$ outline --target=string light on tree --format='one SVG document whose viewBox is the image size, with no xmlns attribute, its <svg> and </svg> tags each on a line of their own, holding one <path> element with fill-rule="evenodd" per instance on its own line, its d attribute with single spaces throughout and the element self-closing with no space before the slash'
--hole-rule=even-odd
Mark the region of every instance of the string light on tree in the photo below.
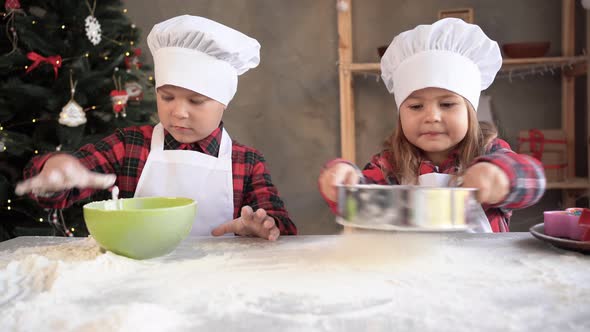
<svg viewBox="0 0 590 332">
<path fill-rule="evenodd" d="M 0 88 L 15 92 L 12 101 L 0 98 L 0 110 L 3 120 L 0 126 L 0 154 L 9 173 L 2 174 L 20 174 L 30 158 L 51 151 L 73 151 L 88 140 L 91 135 L 110 135 L 121 123 L 114 118 L 124 116 L 133 110 L 138 115 L 124 121 L 132 125 L 146 125 L 153 115 L 153 95 L 149 92 L 143 99 L 143 92 L 153 85 L 153 81 L 148 81 L 149 65 L 141 65 L 134 51 L 139 37 L 138 27 L 126 16 L 130 11 L 123 6 L 123 0 L 100 1 L 95 0 L 63 1 L 56 7 L 42 0 L 4 0 L 0 7 L 5 7 L 4 19 L 0 20 L 6 43 L 4 53 L 11 51 L 11 41 L 18 56 L 5 56 L 5 77 L 18 78 L 18 82 L 0 80 Z M 33 222 L 38 226 L 53 226 L 62 236 L 85 235 L 85 225 L 78 217 L 79 203 L 64 210 L 65 220 L 59 210 L 47 211 L 33 204 L 27 195 L 11 202 L 5 198 L 0 202 L 0 221 L 4 220 L 8 214 L 27 228 Z M 72 81 L 78 81 L 73 95 L 70 81 L 70 99 L 66 96 L 69 76 L 63 75 L 64 69 L 73 73 Z M 122 69 L 116 73 L 122 81 L 114 88 L 109 85 L 109 78 L 114 68 Z M 17 99 L 43 102 L 44 107 L 30 109 L 30 103 L 14 103 Z M 9 188 L 15 186 L 18 177 L 7 177 Z M 69 50 L 62 60 L 58 50 Z M 102 25 L 108 21 L 108 29 L 102 30 Z M 112 89 L 117 93 L 112 96 L 106 96 Z M 124 73 L 127 68 L 133 68 L 130 74 Z M 104 68 L 112 68 L 110 75 Z M 69 220 L 70 211 L 75 211 Z"/>
</svg>

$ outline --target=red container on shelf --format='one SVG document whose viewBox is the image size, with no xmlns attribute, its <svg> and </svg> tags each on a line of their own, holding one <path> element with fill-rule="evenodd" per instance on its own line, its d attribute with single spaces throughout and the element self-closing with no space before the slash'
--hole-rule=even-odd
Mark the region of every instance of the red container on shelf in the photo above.
<svg viewBox="0 0 590 332">
<path fill-rule="evenodd" d="M 546 55 L 550 48 L 550 42 L 523 42 L 521 43 L 509 43 L 503 44 L 502 48 L 506 56 L 512 58 L 525 58 L 542 57 Z"/>
</svg>

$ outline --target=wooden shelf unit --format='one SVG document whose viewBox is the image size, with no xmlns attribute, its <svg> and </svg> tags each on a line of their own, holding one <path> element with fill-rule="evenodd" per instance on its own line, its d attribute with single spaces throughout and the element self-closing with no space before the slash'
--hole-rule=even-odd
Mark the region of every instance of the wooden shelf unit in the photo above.
<svg viewBox="0 0 590 332">
<path fill-rule="evenodd" d="M 570 189 L 574 190 L 578 189 L 582 190 L 584 189 L 588 190 L 590 187 L 590 180 L 587 178 L 573 178 L 562 182 L 547 182 L 546 188 L 549 189 Z"/>
<path fill-rule="evenodd" d="M 563 182 L 553 182 L 547 184 L 547 189 L 564 189 L 563 198 L 565 206 L 574 206 L 576 197 L 590 190 L 590 181 L 586 178 L 575 178 L 575 110 L 574 106 L 575 92 L 575 77 L 583 75 L 588 76 L 588 104 L 586 112 L 588 113 L 588 129 L 590 134 L 590 77 L 587 73 L 590 62 L 590 54 L 575 56 L 575 0 L 562 0 L 562 56 L 514 59 L 504 59 L 501 71 L 509 71 L 522 67 L 538 65 L 556 66 L 557 65 L 564 66 L 562 73 L 562 128 L 566 133 L 567 146 L 568 180 Z M 341 157 L 356 163 L 355 130 L 355 112 L 353 92 L 353 74 L 358 73 L 380 73 L 380 63 L 353 63 L 352 44 L 352 0 L 336 0 L 338 11 L 339 56 L 341 151 Z M 586 11 L 586 19 L 587 31 L 590 31 L 590 11 Z M 586 50 L 590 53 L 590 33 L 587 33 Z M 590 140 L 588 140 L 589 163 L 588 168 L 590 173 Z"/>
<path fill-rule="evenodd" d="M 520 67 L 537 66 L 554 66 L 558 65 L 565 66 L 573 66 L 570 70 L 571 74 L 575 72 L 574 76 L 584 75 L 587 71 L 587 67 L 588 57 L 584 55 L 578 55 L 580 56 L 562 57 L 548 57 L 530 58 L 508 59 L 504 59 L 501 71 L 509 71 Z M 350 63 L 341 67 L 353 73 L 367 73 L 380 74 L 380 63 Z"/>
</svg>

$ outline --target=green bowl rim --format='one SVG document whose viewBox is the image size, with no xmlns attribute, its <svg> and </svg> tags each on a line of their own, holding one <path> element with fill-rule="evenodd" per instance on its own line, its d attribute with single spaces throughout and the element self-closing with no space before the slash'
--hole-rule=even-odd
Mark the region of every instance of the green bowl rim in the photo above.
<svg viewBox="0 0 590 332">
<path fill-rule="evenodd" d="M 109 201 L 113 201 L 112 199 L 99 201 L 95 201 L 87 203 L 82 206 L 84 210 L 109 211 L 109 212 L 114 211 L 160 211 L 174 209 L 183 208 L 188 207 L 193 205 L 197 205 L 197 202 L 193 199 L 185 197 L 160 196 L 156 197 L 144 197 L 122 198 L 118 200 L 131 200 L 129 199 L 138 200 L 142 200 L 165 199 L 181 199 L 190 201 L 186 204 L 175 206 L 158 208 L 140 209 L 129 209 L 127 208 L 123 210 L 107 210 L 103 208 L 94 207 L 93 205 Z"/>
</svg>

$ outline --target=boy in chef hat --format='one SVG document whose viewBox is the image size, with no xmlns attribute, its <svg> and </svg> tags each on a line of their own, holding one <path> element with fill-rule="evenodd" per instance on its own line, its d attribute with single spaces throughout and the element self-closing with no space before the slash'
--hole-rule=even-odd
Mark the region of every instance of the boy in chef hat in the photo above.
<svg viewBox="0 0 590 332">
<path fill-rule="evenodd" d="M 116 184 L 119 188 L 121 197 L 168 196 L 181 196 L 195 199 L 200 206 L 192 230 L 193 235 L 220 235 L 231 233 L 276 240 L 280 234 L 296 234 L 296 230 L 273 183 L 262 155 L 256 150 L 233 141 L 221 121 L 223 114 L 236 92 L 239 75 L 258 65 L 260 60 L 260 45 L 256 40 L 226 26 L 202 17 L 184 15 L 167 20 L 154 26 L 147 39 L 154 61 L 158 113 L 160 122 L 155 126 L 131 127 L 119 130 L 96 144 L 88 144 L 72 154 L 51 154 L 35 158 L 24 172 L 26 180 L 17 186 L 17 194 L 31 193 L 43 206 L 57 208 L 67 207 L 76 201 L 90 197 L 96 190 L 108 188 Z"/>
<path fill-rule="evenodd" d="M 385 144 L 383 151 L 373 157 L 361 172 L 354 164 L 341 159 L 333 160 L 326 165 L 319 177 L 320 192 L 335 211 L 336 185 L 364 183 L 385 184 L 409 184 L 443 186 L 462 182 L 463 187 L 478 188 L 477 197 L 483 210 L 477 223 L 477 232 L 503 232 L 509 230 L 509 220 L 513 209 L 522 208 L 532 205 L 540 199 L 545 190 L 545 179 L 542 165 L 533 158 L 513 152 L 505 141 L 498 139 L 494 128 L 479 126 L 476 115 L 480 93 L 491 85 L 502 64 L 502 60 L 498 44 L 486 36 L 478 26 L 453 18 L 446 18 L 429 25 L 420 25 L 395 37 L 382 58 L 381 65 L 382 77 L 389 92 L 393 94 L 399 111 L 396 128 Z"/>
</svg>

